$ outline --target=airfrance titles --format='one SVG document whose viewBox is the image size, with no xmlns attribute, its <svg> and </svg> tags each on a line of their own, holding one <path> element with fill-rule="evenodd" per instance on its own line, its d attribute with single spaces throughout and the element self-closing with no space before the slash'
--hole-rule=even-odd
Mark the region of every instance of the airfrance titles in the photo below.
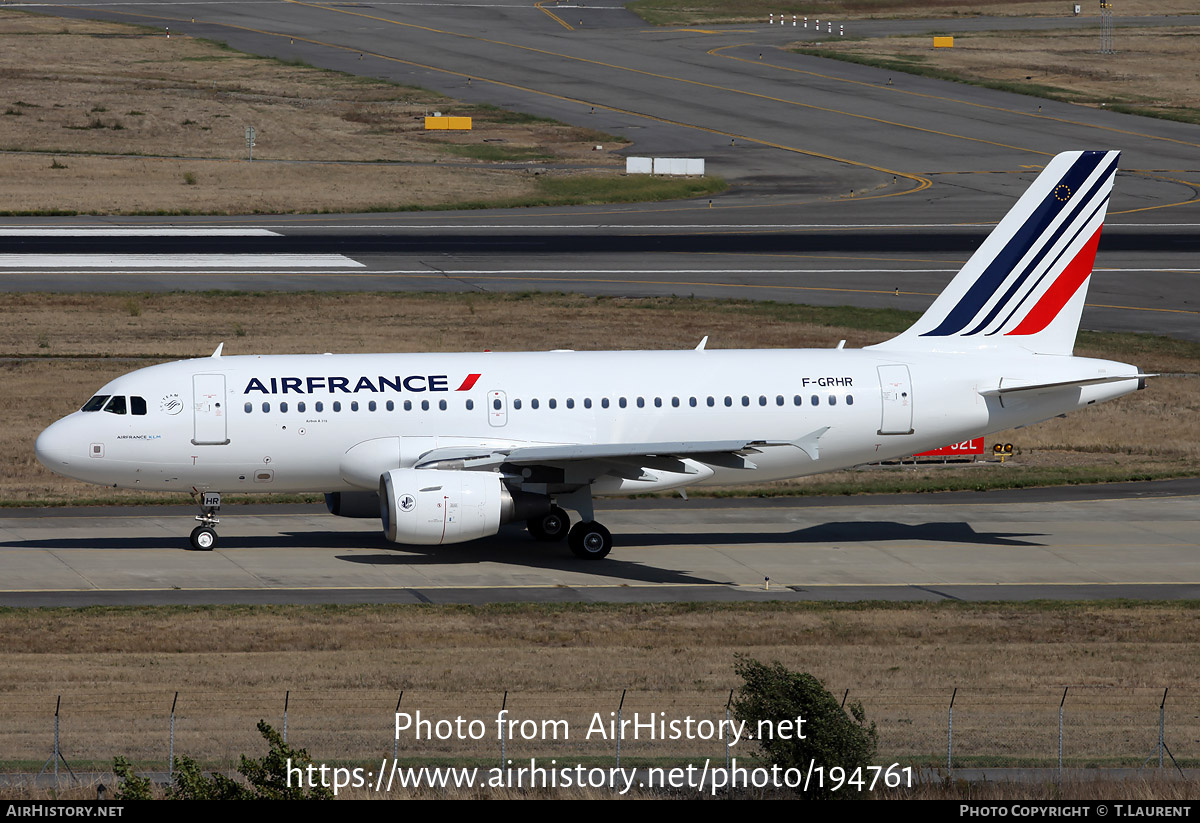
<svg viewBox="0 0 1200 823">
<path fill-rule="evenodd" d="M 311 376 L 251 377 L 242 394 L 259 393 L 267 395 L 288 394 L 378 393 L 397 392 L 449 392 L 449 375 L 376 376 Z M 481 375 L 469 373 L 455 391 L 469 391 Z"/>
</svg>

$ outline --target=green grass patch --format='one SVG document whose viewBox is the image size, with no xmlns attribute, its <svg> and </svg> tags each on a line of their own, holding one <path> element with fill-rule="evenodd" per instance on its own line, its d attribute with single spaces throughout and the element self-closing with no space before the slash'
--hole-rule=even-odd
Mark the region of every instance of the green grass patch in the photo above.
<svg viewBox="0 0 1200 823">
<path fill-rule="evenodd" d="M 657 178 L 646 175 L 624 176 L 580 175 L 568 177 L 540 176 L 537 180 L 538 191 L 531 195 L 493 200 L 461 201 L 432 205 L 394 204 L 389 203 L 366 207 L 358 210 L 366 212 L 465 210 L 500 208 L 513 208 L 657 201 L 693 198 L 718 194 L 728 188 L 726 181 L 718 177 L 678 179 Z"/>
<path fill-rule="evenodd" d="M 492 143 L 481 144 L 446 144 L 440 147 L 445 152 L 455 156 L 496 163 L 511 162 L 546 161 L 553 159 L 552 155 L 535 148 L 510 146 Z"/>
<path fill-rule="evenodd" d="M 613 176 L 581 176 L 543 177 L 538 182 L 544 196 L 555 199 L 558 203 L 583 204 L 685 199 L 715 194 L 725 190 L 729 185 L 721 177 L 687 178 L 670 178 L 645 175 Z"/>
<path fill-rule="evenodd" d="M 522 112 L 506 110 L 492 104 L 475 104 L 468 113 L 469 115 L 491 123 L 500 124 L 519 125 L 539 123 L 558 123 L 552 118 L 539 116 Z"/>
<path fill-rule="evenodd" d="M 1192 124 L 1200 124 L 1200 110 L 1181 107 L 1158 108 L 1149 106 L 1142 106 L 1119 103 L 1112 103 L 1105 105 L 1109 110 L 1120 113 L 1140 116 L 1151 117 Z"/>
<path fill-rule="evenodd" d="M 1086 102 L 1084 95 L 1068 89 L 1029 82 L 990 80 L 922 64 L 924 58 L 919 56 L 897 55 L 886 57 L 837 52 L 829 49 L 811 48 L 796 48 L 794 52 L 803 55 L 837 60 L 941 80 L 971 85 L 1013 93 L 1072 103 Z"/>
</svg>

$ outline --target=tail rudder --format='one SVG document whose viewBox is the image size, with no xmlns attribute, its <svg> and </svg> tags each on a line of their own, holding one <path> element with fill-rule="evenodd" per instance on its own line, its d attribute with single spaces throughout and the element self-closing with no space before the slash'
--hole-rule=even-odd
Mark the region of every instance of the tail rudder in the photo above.
<svg viewBox="0 0 1200 823">
<path fill-rule="evenodd" d="M 1047 166 L 916 324 L 899 336 L 877 346 L 886 349 L 957 351 L 1017 347 L 1033 352 L 1068 355 L 1072 353 L 1120 153 L 1114 150 L 1059 153 Z"/>
</svg>

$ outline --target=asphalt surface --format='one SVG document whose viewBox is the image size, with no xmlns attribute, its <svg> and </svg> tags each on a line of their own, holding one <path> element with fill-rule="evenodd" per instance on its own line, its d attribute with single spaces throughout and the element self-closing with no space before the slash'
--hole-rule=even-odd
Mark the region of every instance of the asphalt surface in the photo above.
<svg viewBox="0 0 1200 823">
<path fill-rule="evenodd" d="M 1200 593 L 1200 540 L 1195 525 L 1200 479 L 1006 492 L 848 498 L 713 500 L 604 500 L 596 516 L 613 530 L 616 547 L 606 560 L 595 562 L 574 559 L 562 544 L 539 544 L 518 528 L 506 527 L 494 538 L 446 547 L 397 546 L 383 539 L 377 521 L 334 518 L 317 507 L 229 507 L 222 513 L 221 540 L 214 552 L 185 551 L 194 511 L 181 507 L 3 512 L 0 516 L 0 562 L 5 570 L 0 606 L 234 603 L 347 603 L 620 602 L 790 600 L 863 600 L 1196 599 Z"/>
<path fill-rule="evenodd" d="M 1200 127 L 1138 118 L 791 54 L 781 47 L 816 34 L 777 25 L 652 29 L 621 8 L 439 2 L 326 5 L 292 2 L 139 3 L 11 4 L 48 13 L 134 22 L 227 42 L 235 48 L 435 89 L 464 100 L 490 103 L 628 136 L 638 155 L 698 156 L 733 184 L 729 193 L 705 202 L 459 213 L 215 219 L 8 220 L 0 234 L 0 288 L 18 291 L 208 288 L 438 290 L 550 289 L 599 294 L 690 294 L 921 309 L 945 285 L 991 222 L 998 220 L 1050 156 L 1062 150 L 1116 147 L 1124 154 L 1084 318 L 1085 327 L 1165 333 L 1200 340 L 1196 215 Z M 606 516 L 618 535 L 618 548 L 599 571 L 513 533 L 436 553 L 405 552 L 381 541 L 376 526 L 303 513 L 233 516 L 220 551 L 206 556 L 180 550 L 191 521 L 156 511 L 0 519 L 8 603 L 276 601 L 339 598 L 430 600 L 784 597 L 1193 597 L 1199 576 L 1192 571 L 1195 491 L 1149 502 L 1132 490 L 1107 501 L 1054 501 L 1029 493 L 1000 510 L 962 501 L 929 516 L 927 508 L 856 500 L 844 514 L 759 500 L 734 507 L 613 504 Z M 166 223 L 196 231 L 239 226 L 270 229 L 278 237 L 225 239 L 223 264 L 180 266 L 177 258 L 211 249 L 212 239 L 126 237 L 38 238 L 44 227 L 90 227 L 118 233 Z M 1096 22 L 1064 19 L 862 23 L 850 35 L 1001 28 L 1078 27 Z M 263 255 L 316 262 L 284 266 L 258 265 Z M 1137 26 L 1197 22 L 1194 18 L 1138 19 Z M 31 264 L 37 254 L 59 255 L 59 264 Z M 155 253 L 175 255 L 175 263 L 154 264 Z"/>
</svg>

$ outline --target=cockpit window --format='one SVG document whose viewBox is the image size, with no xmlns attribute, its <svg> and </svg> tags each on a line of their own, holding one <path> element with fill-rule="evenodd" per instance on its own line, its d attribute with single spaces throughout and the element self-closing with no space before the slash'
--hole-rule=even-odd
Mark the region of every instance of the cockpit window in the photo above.
<svg viewBox="0 0 1200 823">
<path fill-rule="evenodd" d="M 108 395 L 98 395 L 93 397 L 82 407 L 81 411 L 88 412 L 100 411 L 110 396 Z"/>
<path fill-rule="evenodd" d="M 122 396 L 113 396 L 105 406 L 104 411 L 115 414 L 124 415 L 127 411 L 126 397 Z"/>
<path fill-rule="evenodd" d="M 145 415 L 147 412 L 147 405 L 144 398 L 137 396 L 130 396 L 130 410 L 132 415 Z"/>
</svg>

